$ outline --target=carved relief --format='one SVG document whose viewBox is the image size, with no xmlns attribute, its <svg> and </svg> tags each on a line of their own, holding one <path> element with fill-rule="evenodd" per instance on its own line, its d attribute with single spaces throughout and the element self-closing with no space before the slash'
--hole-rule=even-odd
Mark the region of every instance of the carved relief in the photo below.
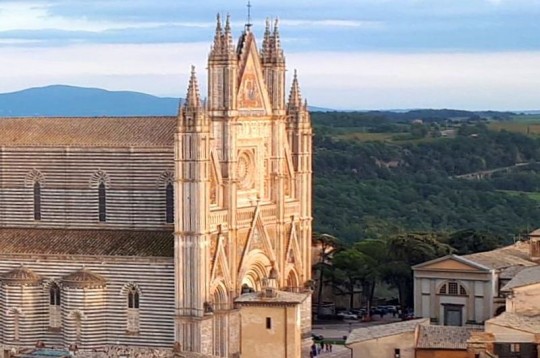
<svg viewBox="0 0 540 358">
<path fill-rule="evenodd" d="M 244 122 L 239 125 L 237 133 L 239 139 L 250 139 L 258 137 L 259 138 L 268 138 L 270 135 L 270 127 L 268 122 L 254 121 Z"/>
</svg>

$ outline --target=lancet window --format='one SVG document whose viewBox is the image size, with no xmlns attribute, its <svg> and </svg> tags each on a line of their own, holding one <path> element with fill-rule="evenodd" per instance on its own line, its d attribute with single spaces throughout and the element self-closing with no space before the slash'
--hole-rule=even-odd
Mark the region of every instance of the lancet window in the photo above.
<svg viewBox="0 0 540 358">
<path fill-rule="evenodd" d="M 49 327 L 54 328 L 61 328 L 61 291 L 59 286 L 54 281 L 49 288 Z"/>
<path fill-rule="evenodd" d="M 98 201 L 99 221 L 101 222 L 105 222 L 106 220 L 106 188 L 104 183 L 100 181 L 98 188 Z"/>
<path fill-rule="evenodd" d="M 166 186 L 166 223 L 173 223 L 174 221 L 174 187 L 172 183 L 168 183 Z"/>
<path fill-rule="evenodd" d="M 130 285 L 127 291 L 127 325 L 126 330 L 130 333 L 139 333 L 139 307 L 140 293 L 136 286 Z"/>
<path fill-rule="evenodd" d="M 33 186 L 33 190 L 34 210 L 34 220 L 38 221 L 41 220 L 41 185 L 39 181 L 36 181 Z"/>
</svg>

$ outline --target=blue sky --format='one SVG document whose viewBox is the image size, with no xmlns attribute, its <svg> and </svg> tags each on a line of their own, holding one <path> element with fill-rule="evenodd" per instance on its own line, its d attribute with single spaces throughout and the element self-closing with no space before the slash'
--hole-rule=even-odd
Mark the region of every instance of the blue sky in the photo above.
<svg viewBox="0 0 540 358">
<path fill-rule="evenodd" d="M 539 109 L 540 103 L 540 0 L 287 0 L 262 1 L 252 0 L 254 31 L 260 38 L 266 17 L 278 17 L 289 69 L 298 68 L 303 93 L 313 105 L 335 108 L 360 109 L 427 108 L 498 109 Z M 162 96 L 184 96 L 190 64 L 196 65 L 204 84 L 206 58 L 213 35 L 216 13 L 231 13 L 235 35 L 240 35 L 247 17 L 245 1 L 123 0 L 0 0 L 0 92 L 58 83 L 145 92 Z"/>
</svg>

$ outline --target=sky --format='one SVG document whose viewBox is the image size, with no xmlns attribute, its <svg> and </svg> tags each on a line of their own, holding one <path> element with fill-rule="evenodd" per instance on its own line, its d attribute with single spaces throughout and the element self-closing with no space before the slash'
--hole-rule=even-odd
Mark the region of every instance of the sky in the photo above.
<svg viewBox="0 0 540 358">
<path fill-rule="evenodd" d="M 293 69 L 297 68 L 302 92 L 311 105 L 330 108 L 367 110 L 376 109 L 445 108 L 479 110 L 540 110 L 540 0 L 251 0 L 253 30 L 260 45 L 266 17 L 279 18 L 282 42 L 287 62 L 289 83 Z M 0 0 L 0 92 L 11 92 L 30 87 L 63 84 L 119 90 L 131 90 L 162 96 L 181 97 L 185 95 L 190 66 L 195 64 L 205 91 L 207 57 L 214 34 L 216 13 L 230 14 L 235 38 L 240 35 L 247 20 L 246 1 L 232 0 Z"/>
</svg>

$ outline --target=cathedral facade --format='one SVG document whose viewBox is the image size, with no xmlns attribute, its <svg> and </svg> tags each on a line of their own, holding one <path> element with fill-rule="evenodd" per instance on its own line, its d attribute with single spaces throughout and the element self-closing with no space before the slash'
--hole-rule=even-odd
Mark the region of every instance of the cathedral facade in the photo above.
<svg viewBox="0 0 540 358">
<path fill-rule="evenodd" d="M 257 340 L 268 343 L 282 324 L 291 337 L 283 356 L 298 357 L 300 346 L 310 338 L 311 186 L 312 130 L 306 103 L 302 101 L 296 73 L 287 100 L 285 87 L 286 69 L 277 22 L 266 26 L 260 51 L 249 23 L 234 46 L 229 17 L 224 23 L 218 18 L 214 40 L 208 60 L 208 97 L 202 102 L 194 68 L 191 74 L 187 96 L 176 117 L 80 118 L 0 118 L 0 343 L 6 346 L 33 346 L 38 340 L 47 346 L 76 346 L 80 349 L 97 349 L 102 346 L 157 347 L 224 357 L 259 355 L 246 353 Z M 260 329 L 259 336 L 243 338 Z"/>
</svg>

